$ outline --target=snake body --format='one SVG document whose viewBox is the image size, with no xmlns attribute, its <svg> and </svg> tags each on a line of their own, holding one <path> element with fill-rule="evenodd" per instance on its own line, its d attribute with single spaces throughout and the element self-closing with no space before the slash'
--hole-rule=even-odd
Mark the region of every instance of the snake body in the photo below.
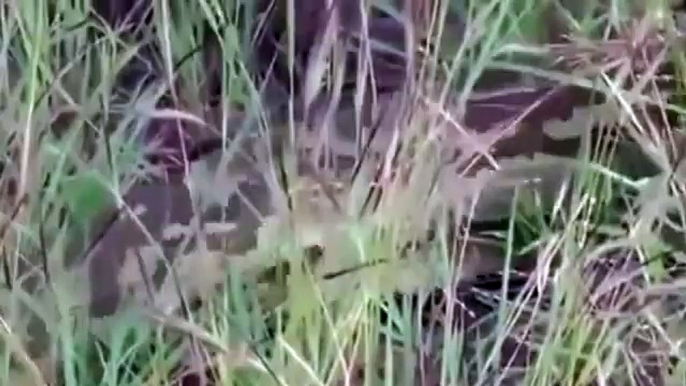
<svg viewBox="0 0 686 386">
<path fill-rule="evenodd" d="M 565 89 L 538 89 L 531 92 L 529 106 L 508 112 L 507 93 L 492 95 L 486 102 L 472 99 L 472 113 L 481 106 L 503 106 L 499 120 L 484 123 L 480 115 L 456 118 L 450 109 L 437 109 L 425 101 L 408 109 L 401 94 L 381 96 L 377 109 L 376 130 L 356 130 L 354 108 L 339 105 L 328 122 L 323 107 L 296 125 L 297 148 L 283 161 L 274 154 L 273 136 L 237 135 L 228 149 L 217 149 L 192 161 L 189 176 L 176 175 L 164 182 L 135 183 L 124 196 L 127 206 L 88 253 L 83 263 L 75 269 L 79 276 L 90 278 L 89 298 L 91 314 L 96 317 L 110 315 L 122 306 L 124 299 L 137 298 L 146 302 L 156 292 L 174 293 L 177 279 L 197 282 L 199 274 L 206 276 L 194 291 L 205 291 L 220 283 L 234 256 L 245 255 L 256 248 L 266 223 L 299 215 L 299 222 L 326 229 L 326 224 L 350 215 L 341 210 L 341 203 L 350 203 L 354 191 L 372 191 L 370 187 L 379 184 L 379 171 L 390 171 L 384 166 L 396 144 L 426 137 L 423 151 L 431 165 L 418 174 L 437 174 L 434 178 L 416 180 L 411 190 L 421 186 L 424 195 L 438 195 L 442 203 L 464 211 L 474 205 L 473 221 L 495 220 L 508 213 L 515 186 L 527 185 L 536 189 L 549 200 L 555 199 L 559 189 L 573 172 L 573 161 L 581 146 L 589 118 L 611 124 L 619 114 L 608 104 L 582 104 Z M 394 167 L 396 172 L 413 163 L 412 157 L 398 158 Z M 171 281 L 167 264 L 172 261 L 181 276 Z M 538 100 L 542 103 L 527 113 L 521 112 Z M 633 148 L 624 157 L 635 158 L 639 150 Z M 287 182 L 282 178 L 281 169 L 289 169 Z M 403 121 L 410 110 L 416 113 L 409 121 Z M 407 218 L 422 217 L 422 209 Z M 518 87 L 512 94 L 527 95 Z M 477 263 L 485 267 L 494 265 L 486 262 Z"/>
<path fill-rule="evenodd" d="M 166 285 L 165 265 L 179 254 L 217 255 L 206 268 L 195 258 L 180 259 L 180 264 L 191 262 L 190 276 L 222 273 L 234 255 L 244 255 L 258 247 L 261 233 L 271 220 L 292 217 L 295 210 L 321 228 L 337 216 L 349 216 L 340 203 L 350 203 L 359 190 L 371 192 L 373 186 L 403 183 L 412 185 L 411 189 L 394 189 L 415 200 L 410 191 L 419 190 L 453 208 L 461 208 L 461 216 L 470 215 L 475 222 L 499 219 L 509 211 L 514 188 L 525 184 L 538 190 L 549 201 L 554 200 L 560 188 L 575 169 L 574 160 L 588 135 L 588 119 L 613 125 L 622 114 L 610 103 L 590 103 L 589 94 L 573 87 L 505 85 L 496 76 L 496 91 L 471 96 L 464 107 L 421 94 L 398 90 L 397 79 L 406 79 L 404 64 L 386 61 L 376 52 L 372 64 L 380 70 L 378 103 L 365 102 L 362 115 L 355 114 L 354 96 L 343 97 L 332 109 L 326 97 L 307 108 L 291 129 L 275 130 L 272 124 L 270 136 L 236 135 L 229 150 L 221 146 L 191 147 L 191 175 L 184 176 L 176 170 L 167 182 L 136 183 L 123 197 L 128 207 L 99 238 L 75 272 L 90 281 L 89 300 L 93 317 L 115 313 L 128 291 L 147 296 Z M 617 156 L 636 161 L 638 175 L 656 173 L 637 146 L 628 146 Z M 296 51 L 306 57 L 321 22 L 312 30 L 296 30 Z M 259 63 L 272 63 L 261 55 L 273 56 L 276 43 L 266 33 L 256 45 Z M 371 23 L 368 28 L 383 38 L 383 32 L 393 31 L 396 38 L 405 32 L 401 22 L 391 28 Z M 299 2 L 299 17 L 306 17 L 319 8 L 310 2 Z M 296 149 L 279 145 L 295 129 Z M 349 34 L 359 27 L 353 16 L 343 25 Z M 374 209 L 380 202 L 368 193 L 368 201 Z M 144 212 L 139 216 L 124 212 L 140 207 Z M 432 215 L 419 212 L 405 215 L 409 218 Z M 397 146 L 412 145 L 398 156 Z M 422 162 L 415 162 L 413 152 L 421 152 Z M 204 282 L 219 281 L 208 277 Z"/>
</svg>

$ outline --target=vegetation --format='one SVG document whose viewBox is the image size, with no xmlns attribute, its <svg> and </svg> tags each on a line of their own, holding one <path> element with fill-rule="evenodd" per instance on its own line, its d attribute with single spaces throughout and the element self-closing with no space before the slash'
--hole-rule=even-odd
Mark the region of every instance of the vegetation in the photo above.
<svg viewBox="0 0 686 386">
<path fill-rule="evenodd" d="M 41 385 L 608 385 L 665 385 L 686 383 L 684 265 L 686 256 L 682 117 L 686 54 L 681 30 L 684 6 L 681 1 L 447 0 L 332 2 L 313 0 L 118 0 L 28 0 L 3 3 L 0 13 L 0 384 Z"/>
</svg>

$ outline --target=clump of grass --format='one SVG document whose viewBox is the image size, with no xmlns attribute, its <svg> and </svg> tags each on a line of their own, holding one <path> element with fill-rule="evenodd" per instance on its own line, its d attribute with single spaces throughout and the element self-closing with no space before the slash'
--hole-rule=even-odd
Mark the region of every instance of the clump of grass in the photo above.
<svg viewBox="0 0 686 386">
<path fill-rule="evenodd" d="M 435 44 L 423 51 L 413 90 L 402 103 L 395 125 L 404 129 L 398 147 L 378 154 L 384 161 L 374 182 L 375 162 L 366 163 L 353 181 L 308 181 L 285 160 L 270 158 L 266 178 L 291 191 L 307 185 L 302 196 L 271 192 L 286 203 L 266 220 L 255 250 L 229 259 L 219 287 L 204 291 L 201 304 L 192 306 L 182 290 L 210 278 L 196 273 L 216 269 L 214 251 L 199 251 L 188 265 L 197 270 L 179 273 L 178 313 L 168 314 L 150 307 L 136 307 L 100 321 L 89 316 L 68 268 L 74 241 L 90 239 L 94 221 L 104 209 L 119 204 L 127 187 L 154 168 L 143 155 L 152 146 L 143 140 L 146 124 L 161 119 L 217 125 L 215 134 L 234 135 L 227 123 L 236 110 L 261 114 L 264 107 L 253 102 L 260 87 L 251 81 L 246 41 L 250 42 L 250 8 L 216 1 L 157 3 L 151 28 L 143 30 L 144 38 L 156 42 L 152 81 L 119 87 L 122 72 L 138 55 L 134 44 L 88 18 L 89 3 L 17 2 L 0 12 L 3 34 L 0 68 L 8 69 L 0 87 L 3 154 L 0 182 L 0 251 L 5 269 L 1 294 L 2 382 L 129 385 L 179 383 L 192 377 L 213 383 L 338 384 L 482 384 L 629 383 L 666 382 L 682 378 L 680 268 L 680 178 L 678 135 L 661 115 L 681 109 L 669 103 L 657 81 L 659 66 L 670 58 L 661 51 L 665 32 L 654 32 L 650 18 L 630 23 L 625 36 L 603 41 L 589 34 L 588 47 L 580 51 L 580 36 L 559 51 L 583 59 L 582 74 L 562 74 L 532 66 L 531 53 L 540 53 L 540 19 L 547 11 L 541 3 L 526 1 L 471 3 L 461 46 L 441 36 L 456 26 L 446 24 L 453 3 L 422 10 L 423 26 L 407 24 Z M 484 75 L 495 68 L 514 70 L 595 88 L 617 107 L 617 125 L 586 135 L 569 190 L 562 189 L 546 212 L 546 199 L 522 190 L 497 226 L 470 217 L 471 208 L 455 204 L 468 195 L 437 179 L 444 143 L 456 137 L 441 131 L 447 119 L 464 107 Z M 328 28 L 311 56 L 302 98 L 310 103 L 325 89 L 334 101 L 343 98 L 344 48 Z M 636 180 L 615 170 L 613 148 L 631 140 L 660 171 Z M 594 9 L 575 25 L 577 37 L 600 22 L 619 31 L 619 5 L 611 1 L 604 17 L 593 19 Z M 364 100 L 363 75 L 356 74 L 354 121 L 359 124 Z M 461 149 L 464 156 L 483 157 L 486 151 L 477 146 Z M 289 261 L 287 276 L 278 269 L 263 273 L 281 260 Z M 497 266 L 481 275 L 466 274 L 488 264 Z M 294 111 L 283 125 L 294 134 Z M 265 124 L 262 135 L 285 129 Z M 292 13 L 287 12 L 289 33 L 294 35 Z M 589 52 L 611 54 L 597 62 Z M 627 43 L 633 51 L 607 50 Z M 605 134 L 619 130 L 619 139 Z M 474 135 L 475 142 L 492 138 Z M 362 68 L 372 67 L 368 56 Z"/>
</svg>

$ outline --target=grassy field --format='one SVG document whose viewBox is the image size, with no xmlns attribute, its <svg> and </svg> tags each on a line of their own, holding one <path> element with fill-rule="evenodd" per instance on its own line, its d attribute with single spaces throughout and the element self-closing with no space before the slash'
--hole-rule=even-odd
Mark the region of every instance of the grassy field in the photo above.
<svg viewBox="0 0 686 386">
<path fill-rule="evenodd" d="M 572 1 L 556 0 L 408 1 L 402 10 L 388 1 L 373 1 L 374 11 L 345 0 L 329 20 L 319 1 L 151 0 L 133 10 L 134 0 L 27 0 L 2 2 L 0 18 L 0 385 L 685 385 L 686 254 L 682 115 L 686 43 L 681 31 L 686 9 L 681 1 Z M 281 31 L 279 45 L 264 42 Z"/>
</svg>

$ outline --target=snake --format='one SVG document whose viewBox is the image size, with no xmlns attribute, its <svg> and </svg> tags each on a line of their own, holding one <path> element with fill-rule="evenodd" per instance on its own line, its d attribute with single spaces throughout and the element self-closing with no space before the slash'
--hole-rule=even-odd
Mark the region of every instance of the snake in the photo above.
<svg viewBox="0 0 686 386">
<path fill-rule="evenodd" d="M 426 223 L 449 207 L 476 222 L 497 221 L 508 215 L 515 191 L 522 186 L 538 191 L 547 201 L 552 202 L 579 166 L 575 161 L 590 135 L 588 120 L 610 126 L 617 124 L 622 110 L 616 103 L 591 101 L 588 91 L 573 86 L 510 84 L 495 76 L 496 88 L 472 93 L 463 106 L 459 95 L 450 94 L 447 101 L 428 91 L 386 88 L 365 102 L 361 112 L 354 103 L 355 95 L 319 98 L 298 113 L 294 123 L 279 112 L 261 120 L 241 118 L 229 126 L 260 126 L 244 133 L 229 127 L 231 141 L 216 137 L 189 147 L 189 153 L 176 157 L 185 161 L 160 176 L 136 182 L 122 193 L 124 206 L 107 211 L 92 228 L 100 230 L 72 272 L 74 277 L 87 278 L 89 314 L 96 318 L 115 314 L 128 298 L 149 299 L 156 292 L 173 292 L 168 267 L 183 263 L 190 281 L 203 274 L 203 286 L 214 289 L 236 256 L 246 256 L 268 241 L 273 223 L 293 222 L 294 212 L 314 225 L 305 238 L 321 239 L 330 222 L 349 220 L 351 216 L 380 217 L 379 211 L 403 221 L 419 218 Z M 624 141 L 619 145 L 616 156 L 633 177 L 657 174 L 659 169 L 642 152 L 639 145 Z M 399 200 L 424 200 L 420 206 L 394 211 Z M 292 226 L 271 231 L 278 236 L 292 231 Z M 299 240 L 306 244 L 320 245 L 322 240 Z M 493 269 L 494 264 L 476 263 L 485 270 Z M 172 256 L 196 254 L 181 260 Z M 425 223 L 420 224 L 418 233 L 426 229 Z"/>
<path fill-rule="evenodd" d="M 175 169 L 164 177 L 135 183 L 123 193 L 124 205 L 105 218 L 103 229 L 74 270 L 74 277 L 89 278 L 88 300 L 91 317 L 109 317 L 130 302 L 148 302 L 162 291 L 175 300 L 169 308 L 179 307 L 173 294 L 180 282 L 200 282 L 191 292 L 215 291 L 238 256 L 253 253 L 261 242 L 287 234 L 302 238 L 301 243 L 319 246 L 331 224 L 361 215 L 376 185 L 398 200 L 423 200 L 434 196 L 440 204 L 397 210 L 398 201 L 388 198 L 385 209 L 382 198 L 367 206 L 366 216 L 375 216 L 374 212 L 391 213 L 399 219 L 421 219 L 419 228 L 424 229 L 424 220 L 449 208 L 458 208 L 475 223 L 499 220 L 508 215 L 515 189 L 523 186 L 538 192 L 550 202 L 572 175 L 591 120 L 612 126 L 621 114 L 616 103 L 584 103 L 576 90 L 557 87 L 529 89 L 518 86 L 475 96 L 461 118 L 431 98 L 421 97 L 410 103 L 403 93 L 383 95 L 358 126 L 353 103 L 342 103 L 329 110 L 330 100 L 315 102 L 313 112 L 290 128 L 273 128 L 269 135 L 239 132 L 227 148 L 219 144 L 226 142 L 216 139 L 193 147 L 187 174 Z M 657 169 L 643 156 L 638 145 L 623 147 L 617 156 L 639 166 L 638 175 L 655 174 Z M 472 264 L 478 272 L 498 271 L 498 262 L 477 261 Z M 292 129 L 297 147 L 280 146 L 275 138 L 288 138 Z M 292 224 L 310 224 L 311 230 L 295 235 Z M 399 143 L 417 143 L 406 152 Z M 484 112 L 483 108 L 493 120 L 483 123 Z"/>
</svg>

